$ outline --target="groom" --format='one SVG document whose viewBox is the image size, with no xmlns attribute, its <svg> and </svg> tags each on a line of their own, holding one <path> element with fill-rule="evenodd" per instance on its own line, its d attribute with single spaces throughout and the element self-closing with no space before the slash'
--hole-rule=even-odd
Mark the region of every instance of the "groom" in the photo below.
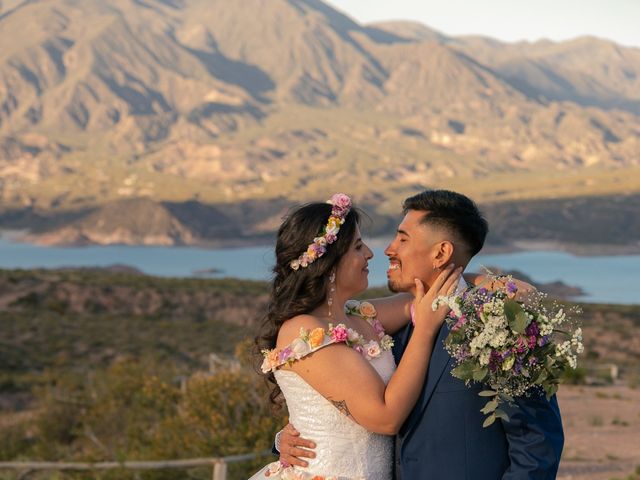
<svg viewBox="0 0 640 480">
<path fill-rule="evenodd" d="M 480 412 L 487 399 L 478 395 L 481 385 L 466 386 L 464 382 L 452 376 L 453 361 L 444 348 L 448 328 L 445 322 L 439 333 L 432 355 L 425 383 L 419 399 L 396 437 L 395 471 L 396 479 L 411 480 L 426 478 L 442 480 L 555 480 L 564 441 L 561 418 L 555 395 L 549 402 L 542 394 L 516 399 L 516 407 L 505 407 L 511 421 L 497 421 L 489 427 L 483 428 L 484 414 Z M 458 193 L 444 190 L 427 190 L 405 200 L 403 204 L 404 217 L 393 240 L 384 252 L 389 258 L 388 284 L 391 292 L 413 292 L 415 277 L 429 287 L 446 264 L 466 265 L 482 248 L 488 229 L 487 223 L 472 200 Z M 291 434 L 290 426 L 283 431 L 280 440 L 281 459 L 301 465 L 298 458 L 310 455 L 300 447 L 312 448 L 312 442 Z M 414 327 L 410 324 L 395 335 L 394 355 L 398 363 L 403 354 Z"/>
</svg>

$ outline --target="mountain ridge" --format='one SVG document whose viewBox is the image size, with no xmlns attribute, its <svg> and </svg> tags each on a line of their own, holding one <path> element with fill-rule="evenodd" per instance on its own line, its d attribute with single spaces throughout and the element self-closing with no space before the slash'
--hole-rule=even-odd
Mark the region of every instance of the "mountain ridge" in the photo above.
<svg viewBox="0 0 640 480">
<path fill-rule="evenodd" d="M 122 200 L 96 208 L 55 214 L 31 209 L 15 210 L 0 210 L 0 225 L 23 233 L 13 233 L 10 239 L 44 245 L 81 246 L 94 244 L 103 245 L 189 245 L 212 248 L 264 245 L 272 245 L 278 228 L 283 218 L 297 203 L 282 197 L 268 202 L 246 202 L 229 204 L 207 205 L 197 201 L 179 202 L 155 202 L 147 198 Z M 640 252 L 640 223 L 635 213 L 640 207 L 640 195 L 614 195 L 610 196 L 517 201 L 480 204 L 480 209 L 489 221 L 490 231 L 485 248 L 486 252 L 498 252 L 533 249 L 568 251 L 578 255 L 633 254 Z M 393 236 L 400 218 L 400 203 L 394 213 L 380 214 L 371 203 L 355 197 L 356 204 L 368 214 L 362 226 L 365 235 L 371 239 L 389 238 Z"/>
<path fill-rule="evenodd" d="M 34 208 L 55 213 L 98 208 L 129 199 L 145 198 L 162 203 L 200 202 L 205 205 L 278 203 L 281 198 L 299 201 L 327 197 L 327 188 L 349 191 L 383 217 L 394 211 L 400 199 L 422 187 L 459 188 L 482 202 L 513 201 L 520 199 L 638 193 L 640 185 L 640 50 L 590 38 L 558 43 L 509 44 L 486 38 L 448 36 L 417 23 L 391 22 L 363 25 L 318 0 L 250 0 L 234 3 L 202 0 L 162 1 L 37 0 L 4 2 L 0 8 L 0 41 L 6 46 L 0 54 L 0 200 L 7 209 Z"/>
</svg>

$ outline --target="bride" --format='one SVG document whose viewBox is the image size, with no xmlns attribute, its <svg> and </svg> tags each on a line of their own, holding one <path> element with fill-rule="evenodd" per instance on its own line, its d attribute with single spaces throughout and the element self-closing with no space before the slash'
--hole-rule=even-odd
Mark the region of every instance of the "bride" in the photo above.
<svg viewBox="0 0 640 480">
<path fill-rule="evenodd" d="M 409 414 L 421 391 L 435 339 L 448 310 L 443 307 L 433 312 L 432 303 L 437 296 L 451 294 L 458 284 L 462 270 L 451 265 L 444 270 L 426 293 L 423 284 L 416 279 L 416 296 L 400 295 L 372 303 L 348 300 L 368 287 L 368 262 L 374 254 L 360 236 L 358 211 L 353 209 L 349 197 L 336 193 L 329 202 L 308 204 L 292 212 L 279 228 L 276 246 L 276 262 L 269 306 L 258 341 L 264 355 L 262 370 L 274 384 L 270 397 L 274 404 L 285 399 L 290 420 L 303 437 L 315 439 L 316 455 L 305 468 L 274 461 L 257 472 L 251 479 L 298 479 L 302 480 L 341 479 L 391 480 L 393 437 Z M 384 328 L 408 322 L 411 307 L 416 328 L 397 368 L 391 352 L 393 341 Z"/>
</svg>

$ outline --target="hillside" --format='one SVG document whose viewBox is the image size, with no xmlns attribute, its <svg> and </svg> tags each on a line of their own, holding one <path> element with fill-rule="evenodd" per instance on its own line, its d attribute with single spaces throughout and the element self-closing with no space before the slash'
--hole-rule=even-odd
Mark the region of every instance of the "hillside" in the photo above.
<svg viewBox="0 0 640 480">
<path fill-rule="evenodd" d="M 267 283 L 232 280 L 161 279 L 129 272 L 92 270 L 0 270 L 0 459 L 64 461 L 135 460 L 193 458 L 239 454 L 268 448 L 276 431 L 284 424 L 284 411 L 273 412 L 266 403 L 267 393 L 261 378 L 248 368 L 250 342 L 267 300 Z M 637 462 L 637 408 L 632 408 L 638 395 L 640 346 L 637 336 L 630 335 L 640 324 L 639 306 L 583 305 L 582 321 L 586 351 L 579 364 L 592 372 L 613 362 L 621 369 L 617 386 L 604 388 L 562 386 L 559 394 L 567 436 L 561 479 L 577 474 L 608 473 L 607 477 L 584 476 L 590 480 L 609 479 L 613 474 L 631 472 Z M 263 460 L 231 467 L 230 478 L 247 478 Z M 184 471 L 145 472 L 145 478 L 179 479 L 185 477 Z M 195 471 L 194 478 L 211 478 L 211 468 Z M 136 474 L 117 471 L 113 478 L 134 479 Z M 606 450 L 593 445 L 605 438 Z M 368 293 L 377 296 L 389 293 L 380 289 Z M 583 370 L 576 372 L 575 380 L 584 380 Z M 593 378 L 602 383 L 608 381 L 606 376 Z M 34 478 L 49 478 L 47 472 Z"/>
<path fill-rule="evenodd" d="M 252 334 L 247 328 L 254 329 L 261 309 L 265 308 L 267 293 L 266 283 L 235 280 L 162 279 L 131 273 L 89 270 L 25 271 L 0 271 L 0 326 L 2 340 L 0 344 L 0 390 L 8 394 L 21 392 L 42 380 L 36 374 L 52 369 L 60 373 L 105 367 L 125 358 L 145 359 L 181 372 L 207 367 L 209 353 L 216 352 L 224 356 L 232 355 L 236 344 Z"/>
<path fill-rule="evenodd" d="M 280 197 L 267 201 L 249 201 L 218 205 L 208 205 L 197 201 L 177 202 L 156 202 L 147 198 L 119 200 L 100 207 L 61 212 L 53 212 L 31 207 L 13 210 L 0 208 L 0 225 L 15 230 L 30 229 L 32 233 L 17 236 L 23 240 L 46 245 L 123 244 L 199 245 L 213 247 L 248 245 L 272 245 L 281 219 L 297 202 Z M 603 254 L 636 253 L 640 251 L 640 224 L 637 213 L 640 209 L 640 195 L 606 195 L 595 197 L 571 197 L 562 199 L 530 200 L 484 203 L 480 205 L 491 225 L 486 250 L 507 250 L 533 246 L 569 251 L 579 254 Z M 385 213 L 378 212 L 374 203 L 375 197 L 369 197 L 369 203 L 355 196 L 356 203 L 371 217 L 363 222 L 363 232 L 369 238 L 393 236 L 400 218 L 400 200 Z"/>
<path fill-rule="evenodd" d="M 409 21 L 377 22 L 371 26 L 402 38 L 411 43 L 421 43 L 425 41 L 433 41 L 450 47 L 465 54 L 493 70 L 504 80 L 518 90 L 543 102 L 554 101 L 569 101 L 585 106 L 594 106 L 607 110 L 617 109 L 629 111 L 638 115 L 640 111 L 640 48 L 624 47 L 605 39 L 586 36 L 562 42 L 548 41 L 506 43 L 489 37 L 475 36 L 447 36 L 419 23 Z"/>
<path fill-rule="evenodd" d="M 180 370 L 206 367 L 208 353 L 215 352 L 228 356 L 233 353 L 236 343 L 254 336 L 268 298 L 268 283 L 226 279 L 166 279 L 137 274 L 86 269 L 66 270 L 0 270 L 0 337 L 4 339 L 0 346 L 1 374 L 18 380 L 33 381 L 31 374 L 51 367 L 60 370 L 103 367 L 122 357 L 144 358 L 148 356 Z M 636 306 L 584 304 L 582 320 L 585 332 L 585 343 L 590 361 L 601 362 L 613 361 L 623 367 L 623 374 L 635 379 L 638 374 L 637 362 L 640 357 L 640 343 L 638 338 L 627 333 L 640 326 L 640 309 Z M 365 296 L 386 296 L 390 293 L 385 289 L 371 289 Z"/>
<path fill-rule="evenodd" d="M 28 210 L 44 218 L 80 220 L 80 225 L 54 221 L 56 229 L 42 242 L 93 243 L 194 243 L 201 237 L 221 239 L 230 231 L 251 236 L 270 232 L 285 202 L 324 198 L 333 190 L 347 190 L 380 217 L 394 215 L 402 198 L 422 188 L 438 186 L 462 190 L 483 202 L 639 193 L 640 186 L 640 50 L 589 37 L 561 43 L 508 44 L 485 38 L 449 37 L 415 22 L 392 22 L 363 26 L 319 0 L 179 0 L 116 0 L 106 3 L 99 0 L 7 1 L 0 3 L 0 200 L 4 217 Z M 136 209 L 141 217 L 111 230 L 110 236 L 99 233 L 102 217 L 116 218 L 119 207 L 139 198 L 162 206 Z M 194 204 L 201 204 L 221 228 L 200 227 L 195 231 L 175 213 L 176 208 L 192 219 Z M 34 220 L 26 226 L 39 232 L 49 227 Z M 241 211 L 248 217 L 233 221 L 227 212 Z M 265 204 L 274 207 L 265 217 Z"/>
</svg>

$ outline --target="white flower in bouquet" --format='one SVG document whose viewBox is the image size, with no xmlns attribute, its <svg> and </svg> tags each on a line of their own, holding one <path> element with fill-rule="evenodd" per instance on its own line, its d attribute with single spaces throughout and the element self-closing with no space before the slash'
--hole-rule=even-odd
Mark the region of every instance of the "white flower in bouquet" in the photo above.
<svg viewBox="0 0 640 480">
<path fill-rule="evenodd" d="M 516 286 L 510 277 L 502 278 L 490 275 L 493 284 L 498 284 L 499 288 L 494 291 L 479 287 L 451 296 L 436 298 L 433 303 L 434 310 L 444 304 L 452 308 L 447 320 L 451 330 L 445 341 L 445 347 L 454 360 L 455 366 L 451 374 L 467 383 L 478 382 L 490 388 L 479 394 L 490 398 L 482 412 L 488 416 L 483 426 L 489 426 L 498 418 L 508 422 L 508 415 L 499 407 L 502 402 L 512 402 L 513 398 L 529 394 L 536 390 L 542 390 L 548 398 L 555 394 L 563 372 L 577 366 L 577 355 L 583 351 L 582 332 L 580 327 L 571 332 L 568 318 L 564 310 L 550 311 L 543 301 L 545 295 L 532 296 L 527 303 L 515 301 Z"/>
</svg>

